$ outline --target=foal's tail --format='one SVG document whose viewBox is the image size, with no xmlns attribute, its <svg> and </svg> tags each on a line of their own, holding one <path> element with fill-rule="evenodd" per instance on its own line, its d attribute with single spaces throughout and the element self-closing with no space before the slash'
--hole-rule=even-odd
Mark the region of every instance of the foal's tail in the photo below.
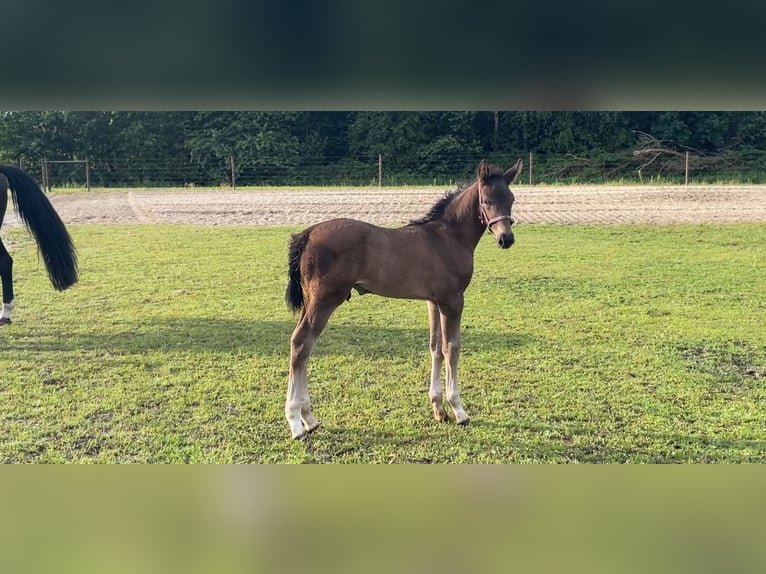
<svg viewBox="0 0 766 574">
<path fill-rule="evenodd" d="M 78 275 L 76 251 L 72 240 L 63 223 L 44 193 L 33 179 L 22 170 L 12 166 L 0 165 L 0 173 L 7 178 L 11 192 L 11 196 L 17 213 L 37 243 L 51 282 L 56 290 L 62 291 L 77 282 Z M 5 193 L 5 182 L 0 181 L 0 193 Z"/>
<path fill-rule="evenodd" d="M 304 296 L 301 283 L 300 262 L 308 240 L 309 232 L 307 230 L 302 233 L 293 235 L 289 244 L 288 267 L 288 283 L 285 294 L 285 300 L 289 308 L 294 312 L 300 310 L 304 304 Z"/>
</svg>

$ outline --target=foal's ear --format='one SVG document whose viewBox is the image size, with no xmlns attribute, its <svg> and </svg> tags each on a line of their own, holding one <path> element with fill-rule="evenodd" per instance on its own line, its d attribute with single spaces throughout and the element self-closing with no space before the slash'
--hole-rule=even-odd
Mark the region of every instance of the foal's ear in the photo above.
<svg viewBox="0 0 766 574">
<path fill-rule="evenodd" d="M 515 165 L 506 171 L 504 172 L 503 176 L 508 185 L 512 184 L 515 180 L 521 171 L 523 167 L 523 161 L 520 159 L 518 159 Z"/>
<path fill-rule="evenodd" d="M 490 164 L 484 159 L 482 159 L 479 164 L 477 171 L 477 177 L 480 181 L 485 182 L 488 178 L 490 174 Z"/>
</svg>

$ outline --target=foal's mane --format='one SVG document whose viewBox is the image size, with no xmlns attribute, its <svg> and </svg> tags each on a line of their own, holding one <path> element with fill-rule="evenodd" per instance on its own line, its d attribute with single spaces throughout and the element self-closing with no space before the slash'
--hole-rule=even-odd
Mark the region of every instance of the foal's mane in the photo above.
<svg viewBox="0 0 766 574">
<path fill-rule="evenodd" d="M 475 184 L 479 180 L 475 179 L 468 184 L 458 184 L 457 189 L 449 191 L 441 198 L 435 202 L 428 212 L 423 216 L 419 218 L 411 220 L 407 225 L 421 225 L 441 218 L 450 204 L 465 191 Z M 486 180 L 503 175 L 503 170 L 493 165 L 483 162 L 480 168 L 480 175 Z"/>
<path fill-rule="evenodd" d="M 456 190 L 447 191 L 445 195 L 434 203 L 428 212 L 423 216 L 419 218 L 411 220 L 407 225 L 421 225 L 431 221 L 437 220 L 441 218 L 446 210 L 446 208 L 472 184 L 463 186 L 459 184 Z"/>
</svg>

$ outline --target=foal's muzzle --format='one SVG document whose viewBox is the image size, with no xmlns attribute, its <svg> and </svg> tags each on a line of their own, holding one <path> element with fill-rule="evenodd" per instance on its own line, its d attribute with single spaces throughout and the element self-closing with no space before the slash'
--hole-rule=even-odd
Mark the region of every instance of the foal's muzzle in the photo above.
<svg viewBox="0 0 766 574">
<path fill-rule="evenodd" d="M 500 218 L 500 217 L 493 221 L 495 224 L 495 230 L 490 226 L 488 226 L 489 231 L 494 235 L 499 246 L 504 249 L 507 249 L 513 245 L 515 241 L 514 234 L 511 227 L 515 221 L 511 218 L 507 217 Z"/>
<path fill-rule="evenodd" d="M 501 248 L 506 249 L 510 247 L 514 244 L 515 240 L 513 233 L 502 233 L 497 239 L 498 244 Z"/>
</svg>

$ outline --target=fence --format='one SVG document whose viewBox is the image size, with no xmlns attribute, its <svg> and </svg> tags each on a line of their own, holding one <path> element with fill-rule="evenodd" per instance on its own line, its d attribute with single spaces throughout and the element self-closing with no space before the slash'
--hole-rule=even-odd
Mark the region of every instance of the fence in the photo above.
<svg viewBox="0 0 766 574">
<path fill-rule="evenodd" d="M 685 184 L 702 183 L 766 183 L 766 151 L 752 150 L 709 155 L 691 153 L 663 154 L 638 156 L 633 152 L 581 154 L 540 154 L 527 152 L 500 156 L 474 154 L 420 157 L 353 156 L 333 157 L 260 157 L 256 163 L 241 161 L 234 157 L 199 160 L 176 158 L 137 159 L 131 158 L 89 158 L 85 160 L 56 159 L 20 162 L 20 166 L 37 177 L 47 189 L 67 187 L 180 187 L 323 186 L 383 186 L 434 185 L 451 187 L 472 180 L 479 160 L 486 158 L 500 166 L 509 166 L 518 156 L 525 160 L 524 184 L 535 185 L 567 183 L 590 184 L 621 182 Z"/>
<path fill-rule="evenodd" d="M 51 181 L 51 174 L 52 166 L 75 166 L 73 167 L 81 166 L 84 170 L 84 174 L 85 186 L 88 191 L 91 189 L 90 166 L 90 162 L 88 159 L 84 160 L 51 160 L 43 159 L 41 162 L 41 184 L 45 189 L 50 190 L 52 186 Z"/>
</svg>

